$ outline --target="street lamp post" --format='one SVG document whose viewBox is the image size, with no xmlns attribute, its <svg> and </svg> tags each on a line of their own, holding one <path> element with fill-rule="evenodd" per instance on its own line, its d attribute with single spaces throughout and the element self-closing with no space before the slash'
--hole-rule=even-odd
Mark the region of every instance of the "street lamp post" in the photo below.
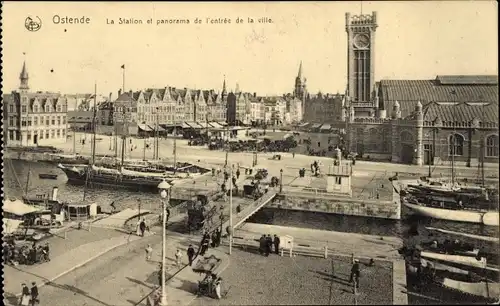
<svg viewBox="0 0 500 306">
<path fill-rule="evenodd" d="M 280 169 L 280 193 L 282 193 L 283 187 L 283 169 Z"/>
<path fill-rule="evenodd" d="M 166 249 L 166 209 L 169 203 L 167 199 L 171 186 L 170 184 L 163 180 L 158 186 L 162 200 L 162 255 L 161 278 L 160 276 L 161 282 L 161 297 L 159 305 L 162 306 L 167 306 L 167 299 L 165 283 L 165 268 L 166 264 L 165 260 L 166 252 L 165 247 Z"/>
</svg>

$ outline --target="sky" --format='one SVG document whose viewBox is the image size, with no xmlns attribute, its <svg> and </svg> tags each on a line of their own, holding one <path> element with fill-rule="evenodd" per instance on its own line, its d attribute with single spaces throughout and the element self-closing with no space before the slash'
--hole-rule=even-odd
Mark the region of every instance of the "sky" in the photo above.
<svg viewBox="0 0 500 306">
<path fill-rule="evenodd" d="M 123 2 L 96 3 L 74 2 L 3 2 L 3 47 L 3 92 L 10 92 L 18 87 L 23 60 L 26 60 L 31 91 L 51 91 L 65 93 L 92 93 L 96 83 L 98 92 L 107 96 L 111 91 L 116 99 L 117 90 L 123 87 L 123 71 L 120 67 L 125 64 L 125 91 L 169 86 L 221 90 L 224 76 L 229 90 L 234 90 L 237 82 L 241 91 L 254 92 L 260 95 L 271 95 L 292 92 L 300 60 L 310 93 L 345 92 L 347 76 L 347 35 L 345 31 L 345 13 L 366 14 L 377 11 L 378 27 L 376 31 L 375 58 L 375 79 L 433 79 L 436 75 L 477 74 L 497 74 L 498 61 L 497 2 L 483 1 L 359 2 L 299 2 L 169 3 L 144 1 L 139 3 Z M 90 18 L 90 24 L 54 24 L 54 15 L 80 18 L 84 16 Z M 43 21 L 40 30 L 32 32 L 25 29 L 25 20 L 27 16 Z M 116 24 L 119 17 L 143 19 L 143 25 Z M 190 19 L 190 24 L 156 24 L 157 19 Z M 231 24 L 206 24 L 206 18 L 231 18 Z M 269 18 L 273 23 L 258 23 L 258 18 Z M 204 23 L 195 25 L 194 18 L 200 18 Z M 153 25 L 145 23 L 148 18 L 153 18 Z M 235 22 L 238 17 L 245 21 L 239 24 Z M 248 23 L 248 17 L 255 19 L 253 24 Z M 115 24 L 106 24 L 114 19 Z"/>
</svg>

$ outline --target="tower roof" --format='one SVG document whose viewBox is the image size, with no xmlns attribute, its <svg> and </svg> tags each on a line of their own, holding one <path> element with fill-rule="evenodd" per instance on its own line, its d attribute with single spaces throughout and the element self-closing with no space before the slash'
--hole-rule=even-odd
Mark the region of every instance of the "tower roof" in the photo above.
<svg viewBox="0 0 500 306">
<path fill-rule="evenodd" d="M 297 77 L 300 79 L 302 78 L 302 61 L 300 61 L 300 63 Z"/>
<path fill-rule="evenodd" d="M 20 75 L 20 79 L 28 79 L 28 75 L 26 67 L 26 63 L 24 60 L 22 70 Z"/>
</svg>

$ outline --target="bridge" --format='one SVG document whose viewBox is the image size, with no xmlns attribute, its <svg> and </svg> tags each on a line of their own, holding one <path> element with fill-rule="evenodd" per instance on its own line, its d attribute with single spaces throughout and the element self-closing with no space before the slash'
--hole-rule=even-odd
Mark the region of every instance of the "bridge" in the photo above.
<svg viewBox="0 0 500 306">
<path fill-rule="evenodd" d="M 276 196 L 277 192 L 273 190 L 270 190 L 258 199 L 254 201 L 250 199 L 246 198 L 233 198 L 233 231 L 243 224 L 247 220 L 258 211 L 267 204 L 271 202 Z M 222 222 L 222 229 L 224 234 L 226 228 L 228 228 L 229 224 L 229 206 L 227 202 L 224 203 L 225 208 L 222 216 L 219 214 L 214 214 L 210 223 L 209 230 L 210 231 L 214 230 L 221 227 L 221 220 Z M 237 212 L 237 208 L 238 204 L 242 208 L 240 212 Z"/>
</svg>

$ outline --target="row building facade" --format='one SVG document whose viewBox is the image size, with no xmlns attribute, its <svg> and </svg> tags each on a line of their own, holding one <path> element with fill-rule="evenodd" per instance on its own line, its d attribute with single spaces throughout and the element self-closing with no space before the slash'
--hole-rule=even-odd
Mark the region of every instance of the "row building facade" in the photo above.
<svg viewBox="0 0 500 306">
<path fill-rule="evenodd" d="M 20 81 L 19 90 L 3 96 L 5 142 L 9 146 L 25 146 L 48 145 L 57 144 L 66 142 L 68 125 L 67 120 L 67 101 L 65 97 L 59 93 L 41 92 L 29 92 L 29 77 L 25 61 L 19 77 Z"/>
</svg>

